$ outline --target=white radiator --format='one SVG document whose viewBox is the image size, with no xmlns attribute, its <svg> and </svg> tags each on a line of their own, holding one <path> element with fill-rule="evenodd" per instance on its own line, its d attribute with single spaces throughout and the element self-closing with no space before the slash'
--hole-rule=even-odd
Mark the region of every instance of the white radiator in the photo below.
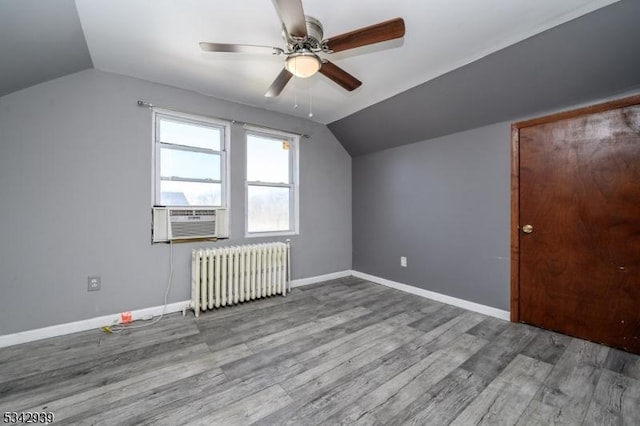
<svg viewBox="0 0 640 426">
<path fill-rule="evenodd" d="M 191 304 L 197 318 L 200 312 L 274 295 L 286 295 L 289 282 L 289 245 L 281 242 L 226 247 L 213 249 L 193 249 L 192 254 L 192 297 Z"/>
</svg>

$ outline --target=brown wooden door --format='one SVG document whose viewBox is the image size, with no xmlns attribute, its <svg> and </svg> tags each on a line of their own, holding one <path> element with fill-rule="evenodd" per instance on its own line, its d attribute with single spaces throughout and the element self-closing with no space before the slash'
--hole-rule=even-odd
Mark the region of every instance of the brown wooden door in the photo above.
<svg viewBox="0 0 640 426">
<path fill-rule="evenodd" d="M 640 105 L 630 105 L 601 111 L 559 115 L 559 119 L 535 120 L 518 128 L 519 153 L 519 242 L 519 303 L 517 320 L 578 337 L 640 353 Z M 524 233 L 526 224 L 532 226 L 531 233 Z"/>
</svg>

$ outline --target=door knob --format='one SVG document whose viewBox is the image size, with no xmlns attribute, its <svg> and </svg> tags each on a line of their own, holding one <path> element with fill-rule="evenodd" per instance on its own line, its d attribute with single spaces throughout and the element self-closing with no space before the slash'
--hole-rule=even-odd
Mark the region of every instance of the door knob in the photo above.
<svg viewBox="0 0 640 426">
<path fill-rule="evenodd" d="M 529 224 L 527 224 L 522 227 L 522 231 L 527 234 L 529 234 L 533 232 L 533 226 Z"/>
</svg>

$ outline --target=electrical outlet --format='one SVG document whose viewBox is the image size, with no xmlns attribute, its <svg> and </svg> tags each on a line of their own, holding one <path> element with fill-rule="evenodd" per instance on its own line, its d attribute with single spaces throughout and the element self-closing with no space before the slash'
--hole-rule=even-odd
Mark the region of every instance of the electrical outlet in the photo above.
<svg viewBox="0 0 640 426">
<path fill-rule="evenodd" d="M 407 257 L 403 256 L 402 257 L 401 255 L 400 260 L 401 267 L 407 267 Z"/>
<path fill-rule="evenodd" d="M 89 276 L 88 279 L 88 291 L 99 291 L 101 288 L 101 277 L 99 276 Z"/>
</svg>

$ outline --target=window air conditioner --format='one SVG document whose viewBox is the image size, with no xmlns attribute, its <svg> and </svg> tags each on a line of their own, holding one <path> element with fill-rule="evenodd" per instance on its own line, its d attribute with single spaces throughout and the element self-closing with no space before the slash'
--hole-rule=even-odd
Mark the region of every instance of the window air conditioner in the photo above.
<svg viewBox="0 0 640 426">
<path fill-rule="evenodd" d="M 163 242 L 201 238 L 228 238 L 228 210 L 224 209 L 182 207 L 178 208 L 154 207 L 153 212 L 152 242 Z"/>
</svg>

